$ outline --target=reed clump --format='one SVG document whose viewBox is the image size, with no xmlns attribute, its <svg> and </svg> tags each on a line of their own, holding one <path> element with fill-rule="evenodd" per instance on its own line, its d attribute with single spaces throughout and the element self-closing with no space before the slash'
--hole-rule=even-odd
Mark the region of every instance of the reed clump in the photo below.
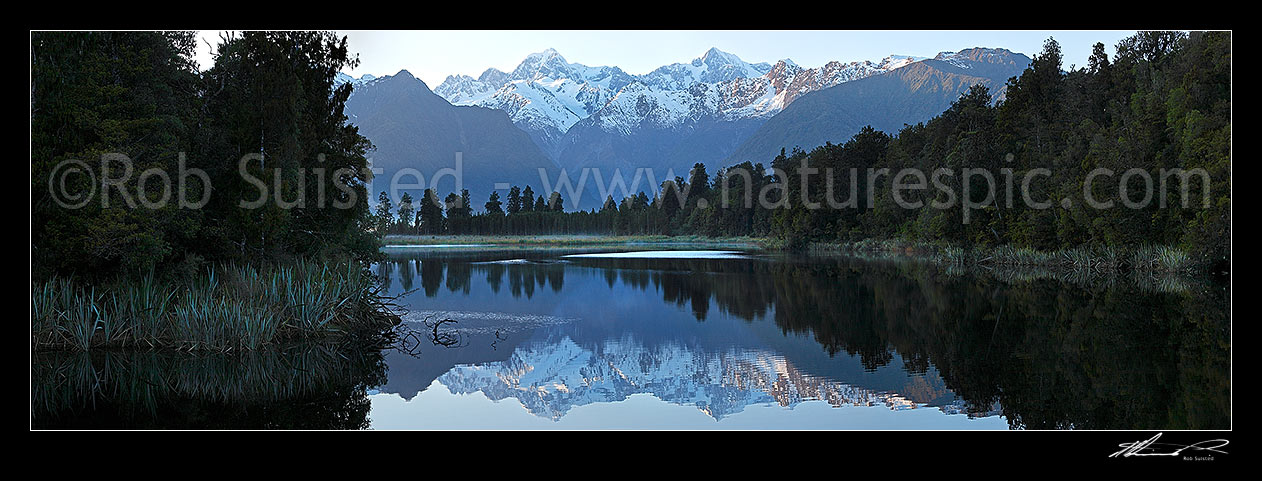
<svg viewBox="0 0 1262 481">
<path fill-rule="evenodd" d="M 373 275 L 356 263 L 330 264 L 301 260 L 291 264 L 260 269 L 249 265 L 227 265 L 212 269 L 192 283 L 177 285 L 157 281 L 152 274 L 99 286 L 82 286 L 73 279 L 56 277 L 32 285 L 32 348 L 86 350 L 109 348 L 164 348 L 224 351 L 239 349 L 252 350 L 288 340 L 322 338 L 360 332 L 386 331 L 398 322 Z"/>
</svg>

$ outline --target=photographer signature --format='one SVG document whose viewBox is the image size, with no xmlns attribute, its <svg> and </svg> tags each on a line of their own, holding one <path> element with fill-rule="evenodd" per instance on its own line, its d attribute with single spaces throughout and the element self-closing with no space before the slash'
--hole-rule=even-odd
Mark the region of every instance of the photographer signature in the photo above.
<svg viewBox="0 0 1262 481">
<path fill-rule="evenodd" d="M 1203 441 L 1187 445 L 1183 445 L 1168 443 L 1158 443 L 1157 441 L 1164 433 L 1159 433 L 1148 439 L 1143 441 L 1123 443 L 1119 444 L 1122 449 L 1110 455 L 1109 457 L 1153 456 L 1178 456 L 1189 450 L 1204 452 L 1227 454 L 1226 452 L 1219 449 L 1227 445 L 1229 441 L 1225 439 L 1215 439 Z"/>
</svg>

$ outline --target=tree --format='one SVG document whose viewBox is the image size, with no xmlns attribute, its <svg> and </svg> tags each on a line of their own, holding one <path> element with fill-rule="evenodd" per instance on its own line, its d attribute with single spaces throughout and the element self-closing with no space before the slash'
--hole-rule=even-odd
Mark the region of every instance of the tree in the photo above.
<svg viewBox="0 0 1262 481">
<path fill-rule="evenodd" d="M 469 219 L 472 215 L 471 203 L 468 189 L 463 189 L 458 197 L 455 193 L 451 193 L 443 200 L 446 205 L 447 219 L 447 229 L 449 233 L 456 234 L 461 234 L 467 231 Z"/>
<path fill-rule="evenodd" d="M 207 226 L 203 211 L 176 207 L 132 209 L 124 203 L 89 202 L 76 209 L 57 203 L 58 194 L 49 190 L 49 180 L 60 163 L 71 159 L 95 164 L 107 153 L 125 154 L 137 173 L 153 167 L 175 172 L 181 153 L 193 150 L 200 109 L 198 68 L 194 60 L 196 35 L 192 32 L 31 32 L 31 263 L 34 277 L 64 272 L 85 275 L 146 271 L 165 263 L 181 262 L 185 251 L 202 251 L 206 246 L 192 239 Z M 68 176 L 64 180 L 68 195 L 86 195 L 91 186 L 87 176 Z M 204 191 L 199 182 L 189 193 L 191 199 L 199 199 Z M 136 174 L 122 188 L 136 193 Z M 196 163 L 196 152 L 187 157 Z"/>
<path fill-rule="evenodd" d="M 450 217 L 461 208 L 461 200 L 459 196 L 453 192 L 451 192 L 442 200 L 449 218 Z"/>
<path fill-rule="evenodd" d="M 457 213 L 459 217 L 467 218 L 472 215 L 471 199 L 469 191 L 466 189 L 462 189 L 460 197 L 460 207 Z"/>
<path fill-rule="evenodd" d="M 409 193 L 404 192 L 402 196 L 398 211 L 399 224 L 407 231 L 412 231 L 416 227 L 413 223 L 420 213 L 416 211 L 413 205 L 413 199 Z"/>
<path fill-rule="evenodd" d="M 679 184 L 682 184 L 682 178 L 677 177 L 675 180 L 667 180 L 662 182 L 657 200 L 657 204 L 659 208 L 668 218 L 674 216 L 681 208 L 680 197 L 682 197 L 683 187 Z"/>
<path fill-rule="evenodd" d="M 529 212 L 534 211 L 534 202 L 535 196 L 531 187 L 527 185 L 522 192 L 521 203 L 521 211 Z"/>
<path fill-rule="evenodd" d="M 488 201 L 484 205 L 485 209 L 488 214 L 503 214 L 502 204 L 498 191 L 492 191 Z"/>
<path fill-rule="evenodd" d="M 709 177 L 704 164 L 699 162 L 694 164 L 690 172 L 687 184 L 689 186 L 686 201 L 689 208 L 695 208 L 698 204 L 699 200 L 708 198 L 710 193 Z"/>
<path fill-rule="evenodd" d="M 522 209 L 521 190 L 516 186 L 512 186 L 508 194 L 507 201 L 507 214 L 518 214 Z"/>
<path fill-rule="evenodd" d="M 394 217 L 392 213 L 393 208 L 391 200 L 384 190 L 379 195 L 376 209 L 377 229 L 379 235 L 384 235 L 390 231 L 394 222 Z"/>
<path fill-rule="evenodd" d="M 550 196 L 548 203 L 548 210 L 555 212 L 564 212 L 564 203 L 561 194 L 558 192 L 554 191 Z"/>
<path fill-rule="evenodd" d="M 194 149 L 212 182 L 214 194 L 203 211 L 207 228 L 197 235 L 206 258 L 256 260 L 305 254 L 346 255 L 364 260 L 380 256 L 367 228 L 371 221 L 366 189 L 367 153 L 373 146 L 344 115 L 344 107 L 353 87 L 349 84 L 334 86 L 335 74 L 358 65 L 358 58 L 349 53 L 346 39 L 331 32 L 280 31 L 251 31 L 225 36 L 216 49 L 215 64 L 202 74 L 200 116 Z M 256 208 L 241 208 L 239 203 L 259 198 L 259 187 L 237 171 L 242 161 L 253 179 L 269 186 L 268 199 Z"/>
<path fill-rule="evenodd" d="M 436 192 L 432 189 L 426 189 L 424 195 L 419 211 L 421 220 L 421 224 L 417 229 L 424 234 L 440 234 L 444 232 L 444 227 L 443 206 Z"/>
</svg>

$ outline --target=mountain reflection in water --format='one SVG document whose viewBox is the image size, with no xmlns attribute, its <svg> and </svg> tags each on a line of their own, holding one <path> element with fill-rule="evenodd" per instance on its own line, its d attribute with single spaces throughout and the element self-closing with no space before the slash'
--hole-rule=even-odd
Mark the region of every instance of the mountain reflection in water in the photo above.
<svg viewBox="0 0 1262 481">
<path fill-rule="evenodd" d="M 400 302 L 428 318 L 445 315 L 458 322 L 443 326 L 464 340 L 461 348 L 426 347 L 416 356 L 388 353 L 389 377 L 377 390 L 411 400 L 436 385 L 457 405 L 474 392 L 492 401 L 511 400 L 531 416 L 559 422 L 578 406 L 605 405 L 616 416 L 617 404 L 644 393 L 673 405 L 690 406 L 721 422 L 753 405 L 792 407 L 812 400 L 839 407 L 875 406 L 894 411 L 930 409 L 946 417 L 1003 419 L 1010 428 L 1053 429 L 1202 429 L 1230 427 L 1230 327 L 1226 286 L 1200 281 L 1023 272 L 976 273 L 905 261 L 758 255 L 723 258 L 565 257 L 569 254 L 599 250 L 425 251 L 394 252 L 376 268 L 396 293 L 417 289 Z M 396 425 L 384 412 L 372 418 L 383 426 Z M 420 407 L 407 416 L 426 416 Z"/>
</svg>

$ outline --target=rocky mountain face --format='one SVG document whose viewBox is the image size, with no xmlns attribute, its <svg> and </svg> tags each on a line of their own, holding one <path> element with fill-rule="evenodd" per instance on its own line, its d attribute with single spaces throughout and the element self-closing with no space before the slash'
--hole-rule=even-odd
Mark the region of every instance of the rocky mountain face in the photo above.
<svg viewBox="0 0 1262 481">
<path fill-rule="evenodd" d="M 695 163 L 724 159 L 745 135 L 804 93 L 896 69 L 917 59 L 895 55 L 880 62 L 831 62 L 819 68 L 803 68 L 786 59 L 773 64 L 745 62 L 735 55 L 713 48 L 691 62 L 666 65 L 643 75 L 630 75 L 615 67 L 590 67 L 568 62 L 554 49 L 531 55 L 509 74 L 490 68 L 476 79 L 460 75 L 450 76 L 434 91 L 456 105 L 478 105 L 502 110 L 562 167 L 573 171 L 588 167 L 635 169 L 640 167 L 685 169 Z"/>
<path fill-rule="evenodd" d="M 434 90 L 454 105 L 475 105 L 503 111 L 547 153 L 554 154 L 553 147 L 571 126 L 602 108 L 618 91 L 633 81 L 632 77 L 616 67 L 589 67 L 568 62 L 553 49 L 527 56 L 510 74 L 489 68 L 476 79 L 463 75 L 451 75 Z"/>
<path fill-rule="evenodd" d="M 649 83 L 632 84 L 616 95 L 606 107 L 576 124 L 563 138 L 555 156 L 559 166 L 573 171 L 585 168 L 619 169 L 625 175 L 640 168 L 651 169 L 662 179 L 669 170 L 685 176 L 689 168 L 698 161 L 712 166 L 725 159 L 745 139 L 764 123 L 802 95 L 843 83 L 895 70 L 909 64 L 913 59 L 906 57 L 891 57 L 879 62 L 832 62 L 820 68 L 806 69 L 786 60 L 779 61 L 762 75 L 730 78 L 716 83 L 698 82 L 683 90 L 671 90 Z M 754 66 L 744 72 L 756 71 Z"/>
<path fill-rule="evenodd" d="M 721 163 L 728 165 L 745 161 L 769 163 L 783 148 L 791 150 L 795 147 L 809 150 L 826 142 L 843 143 L 867 125 L 894 135 L 905 125 L 925 121 L 941 113 L 971 87 L 976 84 L 986 85 L 995 100 L 1001 100 L 1008 78 L 1019 75 L 1031 62 L 1027 56 L 1002 49 L 973 48 L 954 53 L 945 52 L 932 59 L 921 60 L 881 75 L 875 75 L 804 94 L 754 131 Z"/>
</svg>

